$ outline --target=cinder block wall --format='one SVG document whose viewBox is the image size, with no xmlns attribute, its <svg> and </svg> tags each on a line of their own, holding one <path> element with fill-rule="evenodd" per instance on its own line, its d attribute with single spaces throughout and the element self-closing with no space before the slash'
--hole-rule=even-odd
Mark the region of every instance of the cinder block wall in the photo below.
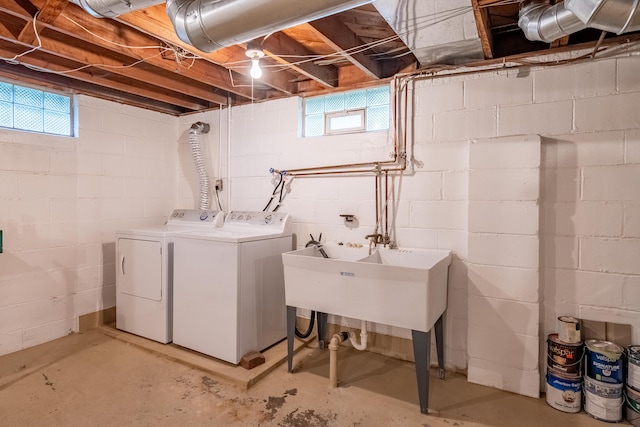
<svg viewBox="0 0 640 427">
<path fill-rule="evenodd" d="M 78 100 L 79 138 L 69 138 L 0 129 L 0 228 L 4 233 L 4 253 L 0 255 L 0 354 L 9 353 L 63 336 L 78 329 L 78 316 L 115 306 L 115 229 L 161 223 L 176 203 L 176 160 L 177 118 L 97 99 L 80 96 Z"/>
<path fill-rule="evenodd" d="M 543 351 L 547 334 L 556 330 L 556 316 L 568 315 L 633 324 L 634 342 L 640 343 L 640 263 L 640 193 L 635 188 L 640 176 L 640 91 L 639 56 L 631 56 L 544 68 L 496 71 L 472 75 L 417 81 L 414 89 L 413 140 L 414 172 L 392 179 L 398 199 L 393 209 L 397 243 L 403 247 L 444 248 L 454 250 L 446 323 L 447 367 L 474 370 L 474 381 L 526 394 L 535 394 L 537 379 L 546 363 L 534 353 Z M 273 188 L 268 167 L 288 168 L 341 163 L 346 159 L 385 158 L 379 147 L 389 142 L 386 134 L 370 134 L 355 141 L 352 137 L 298 138 L 298 103 L 292 98 L 236 108 L 232 111 L 230 176 L 231 180 L 231 209 L 262 209 Z M 294 179 L 282 210 L 293 214 L 298 246 L 304 245 L 310 232 L 327 240 L 362 243 L 374 227 L 374 178 L 360 177 Z M 475 173 L 470 163 L 470 146 L 476 141 L 512 135 L 541 135 L 538 152 L 522 139 L 507 144 L 492 172 Z M 506 328 L 522 345 L 516 358 L 506 358 L 499 347 Z M 343 225 L 340 213 L 355 213 L 361 226 L 352 230 Z M 373 330 L 407 338 L 407 331 L 374 324 Z M 484 199 L 482 189 L 489 189 L 503 198 Z M 523 245 L 499 245 L 505 241 L 528 241 Z M 495 322 L 476 323 L 477 319 L 490 315 Z M 358 321 L 334 319 L 357 328 Z M 540 165 L 532 168 L 529 162 L 537 156 Z M 500 247 L 509 248 L 498 261 Z M 531 181 L 538 185 L 532 194 Z"/>
</svg>

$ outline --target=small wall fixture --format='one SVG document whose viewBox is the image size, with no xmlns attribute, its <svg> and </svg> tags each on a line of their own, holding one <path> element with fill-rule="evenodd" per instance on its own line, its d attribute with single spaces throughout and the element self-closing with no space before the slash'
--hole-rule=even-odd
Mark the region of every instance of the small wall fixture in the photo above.
<svg viewBox="0 0 640 427">
<path fill-rule="evenodd" d="M 246 53 L 245 51 L 246 56 L 250 58 L 251 62 L 250 74 L 253 79 L 258 79 L 262 77 L 262 71 L 260 67 L 259 60 L 264 56 L 264 52 L 260 48 L 256 48 L 249 45 L 247 48 Z"/>
</svg>

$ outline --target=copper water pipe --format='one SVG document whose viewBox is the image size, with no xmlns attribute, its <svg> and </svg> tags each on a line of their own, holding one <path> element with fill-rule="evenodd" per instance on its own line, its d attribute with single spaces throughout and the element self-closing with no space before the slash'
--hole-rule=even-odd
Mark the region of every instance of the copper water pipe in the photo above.
<svg viewBox="0 0 640 427">
<path fill-rule="evenodd" d="M 389 235 L 388 230 L 389 230 L 388 223 L 388 171 L 384 171 L 385 173 L 385 202 L 384 206 L 385 214 L 385 221 L 383 233 L 384 237 L 384 241 L 383 242 L 386 247 L 386 245 L 389 239 Z"/>
<path fill-rule="evenodd" d="M 378 234 L 379 222 L 379 198 L 380 200 L 379 191 L 379 185 L 380 173 L 378 172 L 375 177 L 375 188 L 376 210 L 376 219 L 375 224 L 376 224 L 374 232 L 376 234 Z"/>
<path fill-rule="evenodd" d="M 307 177 L 327 175 L 359 174 L 366 174 L 375 173 L 378 171 L 372 168 L 367 169 L 351 170 L 330 171 L 318 172 L 296 173 L 292 173 L 290 174 L 287 170 L 287 175 L 294 177 Z M 406 161 L 405 164 L 396 168 L 381 168 L 380 171 L 389 172 L 400 172 L 406 170 Z"/>
<path fill-rule="evenodd" d="M 288 169 L 281 171 L 277 169 L 273 169 L 275 173 L 285 172 L 288 175 L 292 175 L 296 174 L 300 172 L 304 172 L 316 170 L 341 169 L 348 168 L 353 168 L 360 167 L 371 166 L 375 167 L 376 165 L 383 164 L 395 164 L 397 160 L 393 160 L 383 161 L 370 162 L 356 163 L 337 165 L 312 167 L 292 169 Z M 397 158 L 397 154 L 393 153 L 393 157 Z"/>
<path fill-rule="evenodd" d="M 368 166 L 376 167 L 375 172 L 380 170 L 379 165 L 386 165 L 397 164 L 399 156 L 398 150 L 399 150 L 397 125 L 398 109 L 398 76 L 394 77 L 393 117 L 394 130 L 393 135 L 393 147 L 392 160 L 334 165 L 301 168 L 280 170 L 274 168 L 274 172 L 279 173 L 285 172 L 289 176 L 309 176 L 331 174 L 358 173 L 370 173 L 374 171 L 370 170 L 348 171 L 330 171 L 334 169 L 339 169 L 356 168 Z M 406 127 L 405 125 L 404 138 L 405 150 L 402 167 L 399 169 L 385 169 L 389 171 L 406 170 Z M 407 88 L 405 84 L 405 112 L 408 103 Z M 328 170 L 331 172 L 309 172 L 312 171 L 325 171 Z"/>
</svg>

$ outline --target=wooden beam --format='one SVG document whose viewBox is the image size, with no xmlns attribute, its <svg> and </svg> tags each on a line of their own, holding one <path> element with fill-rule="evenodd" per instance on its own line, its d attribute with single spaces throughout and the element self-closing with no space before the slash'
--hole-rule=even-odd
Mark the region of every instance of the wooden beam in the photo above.
<svg viewBox="0 0 640 427">
<path fill-rule="evenodd" d="M 86 82 L 100 85 L 120 91 L 127 92 L 158 101 L 179 106 L 192 111 L 198 111 L 210 108 L 209 104 L 185 95 L 173 92 L 164 88 L 150 86 L 138 81 L 116 75 L 106 76 L 104 71 L 93 68 L 87 68 L 74 71 L 83 64 L 64 59 L 42 51 L 38 50 L 20 57 L 19 62 L 30 66 L 48 70 L 53 73 L 62 73 L 66 76 Z M 11 57 L 23 53 L 30 49 L 0 39 L 0 56 Z"/>
<path fill-rule="evenodd" d="M 170 75 L 162 74 L 143 66 L 130 66 L 135 62 L 115 55 L 108 55 L 99 49 L 94 49 L 89 43 L 76 41 L 75 43 L 65 40 L 65 36 L 49 30 L 40 34 L 41 48 L 38 50 L 73 61 L 82 65 L 87 65 L 104 70 L 103 72 L 120 75 L 140 81 L 140 85 L 149 84 L 172 91 L 177 92 L 196 98 L 202 97 L 208 101 L 217 102 L 217 98 L 211 99 L 209 91 L 202 91 L 195 87 L 179 80 Z M 131 93 L 136 93 L 137 88 L 135 84 L 131 89 Z M 24 44 L 31 48 L 37 46 Z"/>
<path fill-rule="evenodd" d="M 39 31 L 43 26 L 39 23 L 48 24 L 53 23 L 64 9 L 69 3 L 67 0 L 47 0 L 40 9 L 37 16 L 36 25 Z M 36 40 L 36 34 L 34 30 L 34 22 L 27 22 L 20 34 L 18 36 L 19 41 L 29 44 L 33 44 Z"/>
<path fill-rule="evenodd" d="M 236 72 L 250 78 L 249 69 L 249 60 L 246 56 L 243 48 L 235 46 L 209 53 L 199 51 L 194 47 L 180 40 L 176 34 L 172 24 L 166 13 L 164 4 L 155 6 L 118 16 L 116 20 L 160 39 L 168 42 L 213 63 L 231 68 Z M 280 73 L 267 73 L 261 78 L 261 82 L 272 88 L 288 94 L 293 94 L 297 87 L 291 81 L 291 74 L 278 72 Z M 233 62 L 234 66 L 228 64 Z"/>
<path fill-rule="evenodd" d="M 485 59 L 491 59 L 494 57 L 493 50 L 493 40 L 487 6 L 480 7 L 479 0 L 471 0 L 472 5 L 477 28 L 480 39 L 483 52 Z"/>
<path fill-rule="evenodd" d="M 78 7 L 72 6 L 67 8 L 53 24 L 47 24 L 44 28 L 50 28 L 79 40 L 86 41 L 136 60 L 144 59 L 145 62 L 173 73 L 177 73 L 193 80 L 191 84 L 195 87 L 190 90 L 196 90 L 211 97 L 210 101 L 222 104 L 226 103 L 226 93 L 216 93 L 216 87 L 224 91 L 233 93 L 250 99 L 251 93 L 250 88 L 240 87 L 234 87 L 228 71 L 221 67 L 212 65 L 206 61 L 188 60 L 181 64 L 157 55 L 159 50 L 143 49 L 139 48 L 146 46 L 160 46 L 160 41 L 145 34 L 111 20 L 94 18 Z M 22 19 L 29 19 L 28 15 L 14 4 L 9 3 L 0 5 L 0 10 Z M 32 0 L 36 3 L 44 3 L 44 0 Z M 85 29 L 90 29 L 93 34 L 88 33 Z"/>
<path fill-rule="evenodd" d="M 142 97 L 122 91 L 119 91 L 94 84 L 56 74 L 48 74 L 26 68 L 20 65 L 10 64 L 0 60 L 0 76 L 25 83 L 67 92 L 72 91 L 77 93 L 121 103 L 176 116 L 188 112 L 186 109 L 170 104 Z"/>
<path fill-rule="evenodd" d="M 323 66 L 317 65 L 312 62 L 308 62 L 298 63 L 314 55 L 302 45 L 282 32 L 278 32 L 271 35 L 263 42 L 262 46 L 266 54 L 278 62 L 286 65 L 304 75 L 327 87 L 337 87 L 338 81 L 338 71 L 336 67 L 331 65 Z"/>
<path fill-rule="evenodd" d="M 14 36 L 4 23 L 0 22 L 0 37 L 6 38 L 10 38 L 14 37 Z"/>
<path fill-rule="evenodd" d="M 550 49 L 567 46 L 569 41 L 569 35 L 562 37 L 550 43 Z"/>
<path fill-rule="evenodd" d="M 378 79 L 385 77 L 381 66 L 378 62 L 369 58 L 364 51 L 360 51 L 356 50 L 351 53 L 345 52 L 351 49 L 356 49 L 362 45 L 362 41 L 341 21 L 334 15 L 304 24 L 312 29 L 316 34 L 320 38 L 342 56 L 350 62 L 359 68 L 371 78 Z"/>
</svg>

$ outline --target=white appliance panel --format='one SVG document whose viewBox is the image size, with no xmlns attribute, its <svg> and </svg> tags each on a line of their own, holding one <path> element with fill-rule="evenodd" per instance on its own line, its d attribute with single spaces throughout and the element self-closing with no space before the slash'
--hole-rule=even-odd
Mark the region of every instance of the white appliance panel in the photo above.
<svg viewBox="0 0 640 427">
<path fill-rule="evenodd" d="M 155 301 L 161 301 L 162 297 L 162 273 L 163 269 L 162 248 L 161 241 L 141 240 L 126 238 L 118 239 L 119 256 L 117 260 L 118 275 L 120 288 L 119 292 L 130 295 Z"/>
<path fill-rule="evenodd" d="M 177 344 L 234 364 L 238 363 L 243 356 L 251 351 L 261 351 L 286 337 L 286 312 L 284 290 L 284 276 L 281 254 L 292 249 L 292 241 L 289 216 L 283 213 L 235 212 L 227 217 L 228 222 L 220 229 L 204 232 L 200 230 L 177 234 L 174 239 L 174 308 L 173 341 Z"/>
<path fill-rule="evenodd" d="M 173 343 L 224 360 L 234 360 L 238 345 L 236 331 L 238 327 L 238 290 L 236 283 L 238 272 L 238 253 L 237 245 L 230 243 L 221 243 L 213 245 L 206 241 L 186 239 L 178 236 L 174 241 L 174 252 L 179 255 L 174 257 L 174 306 Z"/>
</svg>

